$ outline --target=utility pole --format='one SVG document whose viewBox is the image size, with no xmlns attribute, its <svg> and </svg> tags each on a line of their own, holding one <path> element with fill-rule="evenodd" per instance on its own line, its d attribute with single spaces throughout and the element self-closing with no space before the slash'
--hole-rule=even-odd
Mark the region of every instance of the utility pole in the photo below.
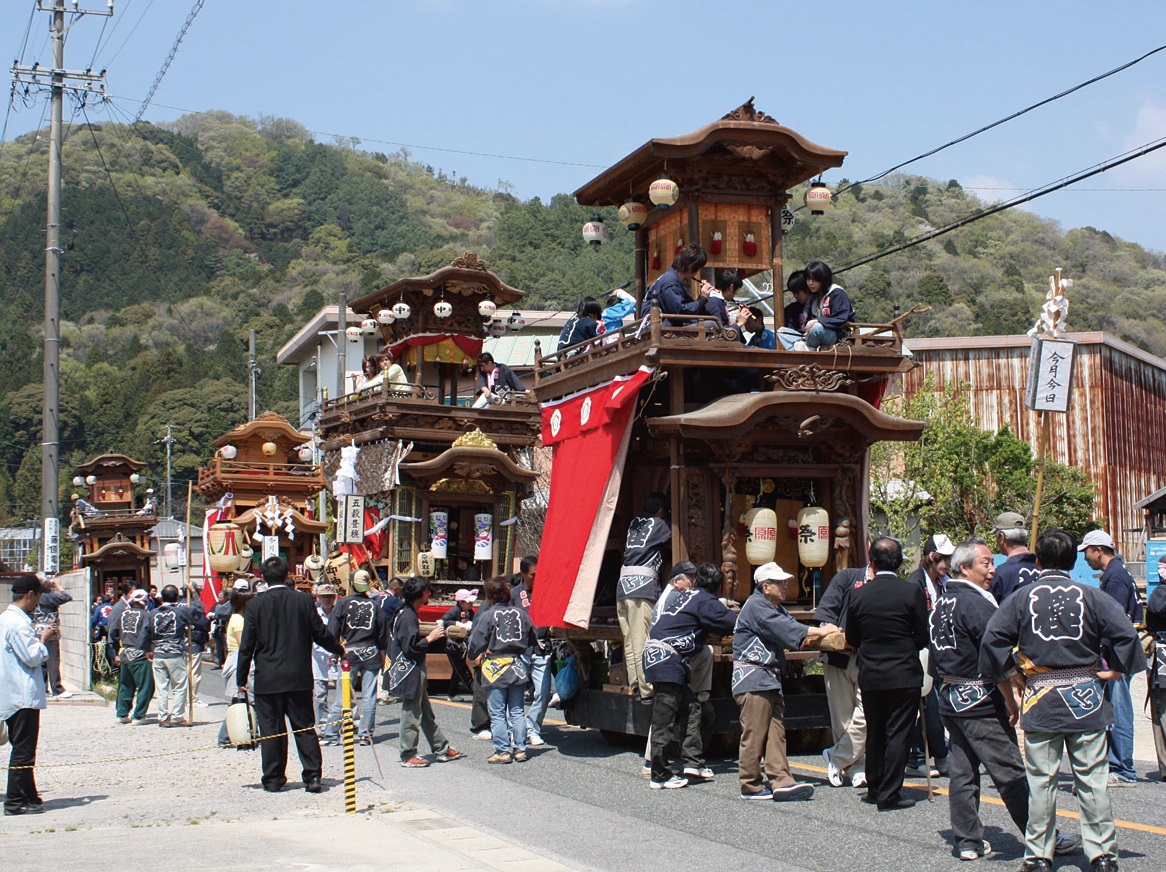
<svg viewBox="0 0 1166 872">
<path fill-rule="evenodd" d="M 156 441 L 152 444 L 164 444 L 166 449 L 166 493 L 165 516 L 172 518 L 171 503 L 172 471 L 172 446 L 178 442 L 172 436 L 172 425 L 166 425 L 166 437 Z"/>
<path fill-rule="evenodd" d="M 41 511 L 44 533 L 42 568 L 46 573 L 54 574 L 59 571 L 59 369 L 60 259 L 61 152 L 63 141 L 63 109 L 64 91 L 69 90 L 83 102 L 91 93 L 104 97 L 104 73 L 68 71 L 64 66 L 64 45 L 67 28 L 65 0 L 38 0 L 38 10 L 51 13 L 50 30 L 53 48 L 52 69 L 44 70 L 37 62 L 30 67 L 12 66 L 14 83 L 24 85 L 26 93 L 34 89 L 48 89 L 51 97 L 51 119 L 48 172 L 44 328 L 42 479 Z M 75 5 L 69 11 L 74 23 L 85 14 L 113 16 L 112 0 L 106 10 L 81 10 Z"/>
<path fill-rule="evenodd" d="M 249 420 L 255 420 L 257 413 L 257 379 L 262 375 L 262 370 L 257 364 L 256 337 L 256 330 L 250 330 L 248 364 L 250 389 L 249 394 Z"/>
</svg>

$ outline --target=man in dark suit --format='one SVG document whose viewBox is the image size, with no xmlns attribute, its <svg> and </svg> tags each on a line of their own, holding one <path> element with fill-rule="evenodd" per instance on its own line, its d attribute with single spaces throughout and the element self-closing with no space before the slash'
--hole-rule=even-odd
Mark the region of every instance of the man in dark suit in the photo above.
<svg viewBox="0 0 1166 872">
<path fill-rule="evenodd" d="M 867 722 L 867 763 L 868 793 L 864 801 L 876 804 L 880 811 L 911 807 L 915 802 L 901 796 L 906 760 L 924 677 L 918 652 L 929 643 L 926 601 L 922 588 L 897 577 L 903 560 L 901 543 L 885 536 L 870 546 L 870 563 L 875 571 L 873 580 L 852 592 L 846 627 L 847 643 L 858 650 L 859 681 Z"/>
<path fill-rule="evenodd" d="M 254 696 L 257 722 L 261 735 L 273 737 L 261 742 L 262 782 L 265 791 L 278 792 L 286 782 L 287 741 L 285 720 L 290 723 L 303 769 L 304 788 L 311 793 L 320 793 L 322 761 L 319 740 L 314 729 L 312 647 L 314 643 L 339 657 L 344 657 L 344 647 L 326 631 L 311 595 L 287 587 L 288 564 L 282 557 L 270 557 L 262 563 L 262 575 L 269 588 L 248 603 L 238 657 L 239 690 L 243 692 L 253 661 L 255 666 Z"/>
</svg>

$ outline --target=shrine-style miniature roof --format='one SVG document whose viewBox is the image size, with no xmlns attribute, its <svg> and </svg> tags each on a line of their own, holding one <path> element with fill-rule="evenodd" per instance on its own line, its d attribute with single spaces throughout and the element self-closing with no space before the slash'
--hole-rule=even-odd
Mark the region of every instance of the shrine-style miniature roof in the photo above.
<svg viewBox="0 0 1166 872">
<path fill-rule="evenodd" d="M 95 551 L 80 556 L 79 561 L 82 566 L 98 565 L 108 563 L 118 563 L 130 561 L 148 561 L 155 553 L 128 540 L 112 540 Z"/>
<path fill-rule="evenodd" d="M 891 416 L 881 412 L 864 400 L 849 394 L 812 391 L 771 391 L 722 397 L 696 410 L 683 414 L 647 419 L 648 431 L 655 436 L 673 435 L 701 440 L 752 439 L 759 441 L 799 441 L 842 428 L 850 430 L 859 442 L 892 441 L 915 441 L 927 426 L 920 422 Z"/>
<path fill-rule="evenodd" d="M 292 509 L 291 514 L 293 527 L 297 533 L 302 533 L 308 535 L 317 535 L 329 532 L 331 526 L 329 522 L 312 519 L 304 515 L 297 510 Z M 258 524 L 258 516 L 263 514 L 265 506 L 259 505 L 241 513 L 232 521 L 246 531 L 254 530 Z M 262 532 L 268 535 L 272 532 L 265 523 Z M 282 531 L 284 527 L 280 526 L 277 531 Z"/>
<path fill-rule="evenodd" d="M 134 460 L 125 455 L 119 454 L 103 454 L 74 468 L 74 475 L 86 476 L 92 474 L 98 476 L 122 473 L 127 474 L 140 471 L 146 467 L 147 463 Z"/>
<path fill-rule="evenodd" d="M 443 288 L 445 294 L 466 296 L 479 295 L 491 299 L 499 306 L 516 302 L 525 296 L 524 292 L 505 283 L 487 268 L 474 252 L 468 251 L 449 265 L 441 268 L 426 276 L 404 278 L 351 302 L 349 307 L 356 313 L 372 313 L 375 307 L 396 300 L 407 292 L 426 291 Z"/>
<path fill-rule="evenodd" d="M 536 481 L 540 474 L 515 464 L 506 454 L 495 448 L 455 446 L 429 460 L 422 462 L 402 463 L 400 469 L 418 481 L 432 481 L 444 476 L 471 479 L 481 479 L 497 476 L 506 480 L 528 484 Z"/>
<path fill-rule="evenodd" d="M 252 420 L 237 426 L 226 434 L 217 438 L 212 444 L 216 447 L 222 447 L 228 444 L 261 438 L 275 443 L 283 449 L 288 450 L 311 440 L 311 433 L 298 431 L 282 416 L 273 412 L 265 412 Z"/>
<path fill-rule="evenodd" d="M 775 190 L 787 190 L 820 174 L 825 170 L 841 166 L 848 152 L 826 148 L 810 141 L 754 107 L 751 99 L 719 120 L 682 137 L 652 139 L 578 189 L 574 195 L 578 203 L 588 206 L 619 205 L 630 197 L 643 197 L 650 183 L 666 172 L 684 188 L 698 186 L 707 189 L 732 189 L 739 186 L 732 177 L 764 177 Z"/>
</svg>

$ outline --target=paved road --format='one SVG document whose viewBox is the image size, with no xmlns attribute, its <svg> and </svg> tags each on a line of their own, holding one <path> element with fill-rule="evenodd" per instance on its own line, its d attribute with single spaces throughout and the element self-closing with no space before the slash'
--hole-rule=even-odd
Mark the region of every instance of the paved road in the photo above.
<svg viewBox="0 0 1166 872">
<path fill-rule="evenodd" d="M 721 870 L 816 869 L 900 872 L 907 869 L 968 868 L 951 855 L 946 795 L 901 812 L 879 813 L 859 801 L 859 790 L 827 787 L 820 757 L 795 757 L 796 774 L 818 784 L 814 798 L 806 804 L 746 803 L 739 799 L 734 760 L 710 760 L 717 781 L 676 791 L 650 791 L 640 775 L 642 748 L 610 746 L 594 731 L 555 725 L 544 734 L 552 744 L 525 764 L 487 766 L 489 743 L 469 738 L 467 705 L 434 700 L 438 720 L 456 746 L 472 754 L 464 764 L 407 771 L 396 766 L 397 706 L 379 706 L 376 749 L 384 771 L 384 787 L 394 798 L 420 804 L 584 867 L 615 872 L 673 872 L 680 867 Z M 1118 829 L 1122 870 L 1161 870 L 1166 864 L 1166 821 L 1161 812 L 1166 799 L 1166 784 L 1144 780 L 1137 788 L 1113 791 L 1115 816 L 1129 824 Z M 998 853 L 990 868 L 1013 868 L 1023 856 L 1023 844 L 994 791 L 987 789 L 983 813 L 988 839 Z M 1077 804 L 1065 777 L 1058 802 L 1064 814 L 1062 829 L 1077 830 Z M 1063 858 L 1059 869 L 1089 869 L 1082 853 Z M 340 766 L 340 749 L 328 748 L 325 765 Z M 910 795 L 926 800 L 922 782 Z M 1156 766 L 1138 763 L 1143 777 Z"/>
</svg>

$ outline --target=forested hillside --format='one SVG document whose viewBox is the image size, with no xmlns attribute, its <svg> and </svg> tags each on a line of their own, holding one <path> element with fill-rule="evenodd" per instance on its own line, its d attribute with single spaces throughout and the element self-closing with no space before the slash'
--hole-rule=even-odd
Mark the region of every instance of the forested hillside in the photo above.
<svg viewBox="0 0 1166 872">
<path fill-rule="evenodd" d="M 632 244 L 612 210 L 605 215 L 613 239 L 597 252 L 582 243 L 580 225 L 592 215 L 566 195 L 521 202 L 505 188 L 479 188 L 452 172 L 417 163 L 406 151 L 389 155 L 362 150 L 355 140 L 320 145 L 295 121 L 204 112 L 165 126 L 71 126 L 64 149 L 61 393 L 62 481 L 76 462 L 113 449 L 147 461 L 151 476 L 162 475 L 165 425 L 175 426 L 174 478 L 182 483 L 209 454 L 209 442 L 246 416 L 246 352 L 249 330 L 258 331 L 260 361 L 259 406 L 295 417 L 295 373 L 274 363 L 275 352 L 323 303 L 368 292 L 401 276 L 428 273 L 471 248 L 508 282 L 527 291 L 526 307 L 564 307 L 632 278 Z M 1034 321 L 1052 269 L 1060 265 L 1073 280 L 1071 329 L 1104 329 L 1157 354 L 1166 354 L 1166 257 L 1092 228 L 1066 230 L 1015 209 L 841 275 L 865 321 L 889 316 L 893 305 L 927 301 L 934 311 L 908 321 L 908 334 L 932 336 L 1021 332 Z M 35 516 L 39 510 L 44 226 L 48 136 L 41 132 L 5 144 L 0 163 L 0 524 Z M 901 175 L 845 192 L 820 219 L 802 212 L 786 243 L 789 269 L 817 256 L 838 267 L 977 210 L 983 205 L 953 182 Z"/>
</svg>

